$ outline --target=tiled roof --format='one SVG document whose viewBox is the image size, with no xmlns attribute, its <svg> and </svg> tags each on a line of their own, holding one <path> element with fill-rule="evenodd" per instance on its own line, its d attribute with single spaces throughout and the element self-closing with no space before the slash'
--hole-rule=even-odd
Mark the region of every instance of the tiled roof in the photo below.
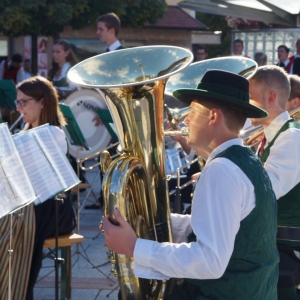
<svg viewBox="0 0 300 300">
<path fill-rule="evenodd" d="M 166 28 L 179 29 L 200 30 L 207 30 L 207 27 L 202 23 L 196 19 L 192 17 L 182 9 L 180 7 L 176 6 L 168 6 L 168 10 L 167 11 L 162 18 L 158 20 L 156 24 L 153 25 L 148 23 L 144 25 L 146 26 L 144 27 L 151 28 Z"/>
</svg>

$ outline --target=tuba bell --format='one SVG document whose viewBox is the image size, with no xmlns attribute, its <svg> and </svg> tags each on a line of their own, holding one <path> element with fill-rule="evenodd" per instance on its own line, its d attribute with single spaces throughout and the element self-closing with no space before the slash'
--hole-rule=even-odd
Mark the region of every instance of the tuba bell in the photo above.
<svg viewBox="0 0 300 300">
<path fill-rule="evenodd" d="M 172 238 L 170 222 L 170 209 L 165 171 L 164 134 L 163 128 L 164 98 L 164 92 L 169 93 L 178 88 L 194 88 L 208 69 L 218 69 L 227 70 L 249 78 L 256 71 L 257 65 L 253 60 L 245 58 L 228 57 L 208 60 L 189 65 L 193 58 L 191 52 L 183 48 L 168 46 L 145 46 L 105 53 L 86 60 L 73 67 L 68 73 L 68 77 L 71 81 L 80 86 L 97 89 L 103 93 L 114 122 L 120 143 L 118 151 L 121 155 L 113 161 L 107 151 L 101 154 L 101 168 L 105 173 L 102 186 L 104 198 L 104 213 L 114 222 L 113 211 L 116 206 L 134 229 L 138 237 L 155 240 L 159 242 L 172 242 Z M 113 265 L 113 273 L 119 278 L 122 299 L 156 300 L 161 299 L 171 291 L 175 280 L 162 281 L 141 279 L 134 275 L 133 258 L 110 252 L 110 259 Z M 180 117 L 184 116 L 188 110 L 180 110 Z M 179 119 L 179 113 L 174 113 L 173 118 Z"/>
<path fill-rule="evenodd" d="M 251 59 L 243 57 L 222 57 L 196 62 L 191 64 L 186 68 L 170 77 L 167 83 L 165 91 L 165 98 L 174 106 L 181 107 L 182 103 L 172 96 L 172 91 L 179 89 L 194 89 L 201 80 L 206 71 L 214 69 L 228 71 L 244 77 L 249 80 L 255 73 L 258 67 L 256 62 Z M 179 123 L 189 112 L 189 107 L 184 107 L 179 109 L 169 108 L 165 105 L 165 109 L 168 120 L 174 130 L 169 130 L 165 132 L 165 136 L 174 136 L 179 135 L 186 136 L 188 135 L 188 131 L 186 127 L 182 127 L 181 130 L 176 130 Z"/>
<path fill-rule="evenodd" d="M 105 172 L 102 185 L 104 200 L 104 214 L 109 216 L 114 223 L 113 211 L 116 206 L 124 217 L 134 229 L 138 237 L 155 240 L 159 242 L 172 242 L 170 218 L 170 209 L 165 171 L 164 134 L 163 129 L 163 102 L 165 86 L 168 78 L 186 67 L 191 63 L 193 56 L 190 51 L 182 48 L 169 46 L 145 46 L 105 53 L 86 60 L 73 67 L 68 74 L 68 78 L 77 85 L 99 89 L 103 93 L 114 122 L 120 143 L 119 150 L 121 155 L 113 161 L 108 152 L 102 153 L 100 158 L 102 171 Z M 133 258 L 110 252 L 110 259 L 113 265 L 113 273 L 119 278 L 122 299 L 163 299 L 172 289 L 174 280 L 162 281 L 137 278 L 134 274 Z"/>
</svg>

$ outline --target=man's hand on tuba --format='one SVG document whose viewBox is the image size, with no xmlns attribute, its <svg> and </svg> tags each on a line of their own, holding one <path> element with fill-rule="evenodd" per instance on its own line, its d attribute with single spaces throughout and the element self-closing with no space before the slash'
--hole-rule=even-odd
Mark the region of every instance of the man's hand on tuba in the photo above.
<svg viewBox="0 0 300 300">
<path fill-rule="evenodd" d="M 116 207 L 114 210 L 114 216 L 117 222 L 119 222 L 119 226 L 114 225 L 109 221 L 108 217 L 103 217 L 99 229 L 103 231 L 104 237 L 105 237 L 106 245 L 109 249 L 119 254 L 123 254 L 128 256 L 133 257 L 134 250 L 137 238 L 135 233 L 128 223 L 123 217 Z"/>
</svg>

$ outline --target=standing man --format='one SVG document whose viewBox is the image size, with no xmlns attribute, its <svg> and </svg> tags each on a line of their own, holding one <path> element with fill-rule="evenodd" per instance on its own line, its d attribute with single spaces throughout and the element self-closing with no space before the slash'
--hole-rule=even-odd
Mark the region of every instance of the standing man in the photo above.
<svg viewBox="0 0 300 300">
<path fill-rule="evenodd" d="M 106 43 L 106 52 L 110 52 L 116 50 L 125 49 L 117 38 L 117 36 L 121 27 L 121 23 L 119 17 L 114 13 L 110 13 L 103 15 L 99 16 L 97 20 L 97 29 L 96 33 L 98 36 L 100 41 Z M 85 209 L 99 209 L 103 207 L 103 203 L 102 188 L 97 203 L 88 205 L 85 206 Z M 92 121 L 95 122 L 95 126 L 104 126 L 102 120 L 97 114 Z M 111 149 L 110 152 L 115 155 L 115 149 Z M 103 175 L 100 171 L 101 182 L 102 184 Z M 116 141 L 111 140 L 111 143 L 115 143 Z"/>
<path fill-rule="evenodd" d="M 300 38 L 298 38 L 295 45 L 296 47 L 296 53 L 293 55 L 288 58 L 293 61 L 294 64 L 295 59 L 300 57 Z M 292 65 L 291 69 L 290 74 L 296 74 L 298 73 L 294 73 L 294 69 Z"/>
<path fill-rule="evenodd" d="M 196 58 L 195 56 L 196 60 L 194 61 L 202 61 L 206 59 L 208 55 L 208 51 L 206 46 L 204 45 L 199 45 L 196 50 Z"/>
<path fill-rule="evenodd" d="M 16 85 L 17 84 L 24 80 L 24 70 L 22 66 L 23 58 L 21 54 L 15 53 L 10 60 L 8 59 L 1 62 L 0 67 L 0 79 L 12 79 Z"/>
<path fill-rule="evenodd" d="M 115 252 L 135 258 L 135 273 L 138 277 L 162 279 L 175 278 L 185 278 L 185 290 L 194 291 L 193 295 L 185 299 L 232 299 L 254 299 L 259 300 L 276 299 L 276 293 L 278 253 L 276 247 L 276 223 L 277 205 L 270 181 L 260 161 L 252 151 L 243 145 L 238 133 L 243 126 L 247 117 L 266 117 L 266 112 L 249 103 L 249 83 L 244 77 L 225 71 L 211 70 L 206 72 L 196 89 L 179 89 L 172 93 L 179 100 L 190 106 L 191 110 L 185 121 L 189 129 L 188 144 L 201 156 L 208 158 L 194 192 L 191 215 L 171 214 L 171 220 L 174 243 L 164 243 L 138 238 L 133 230 L 117 209 L 113 212 L 120 226 L 114 226 L 107 217 L 103 217 L 103 223 L 100 227 L 104 232 L 107 247 Z M 180 285 L 170 299 L 184 299 L 179 294 Z M 193 231 L 193 235 L 187 244 L 187 238 Z"/>
<path fill-rule="evenodd" d="M 284 68 L 288 75 L 289 74 L 291 73 L 291 69 L 294 62 L 294 58 L 293 56 L 289 58 L 288 56 L 289 54 L 290 49 L 286 46 L 284 45 L 280 45 L 277 50 L 279 62 L 278 61 L 277 66 Z"/>
<path fill-rule="evenodd" d="M 299 272 L 300 264 L 300 260 L 295 253 L 299 253 L 300 249 L 300 242 L 290 242 L 290 240 L 295 240 L 295 234 L 299 237 L 300 220 L 299 216 L 300 212 L 300 163 L 299 159 L 300 147 L 300 134 L 299 125 L 291 118 L 286 110 L 287 101 L 289 97 L 291 88 L 288 76 L 282 68 L 270 65 L 260 67 L 250 81 L 250 85 L 251 103 L 260 107 L 268 112 L 268 116 L 260 119 L 254 118 L 251 119 L 253 125 L 263 125 L 265 137 L 260 146 L 258 152 L 271 181 L 278 203 L 278 226 L 277 243 L 280 256 L 278 289 L 279 295 L 281 289 L 291 288 L 296 296 L 296 285 L 300 284 L 300 276 Z M 283 276 L 291 278 L 289 280 L 282 280 Z M 285 296 L 278 299 L 290 299 Z"/>
<path fill-rule="evenodd" d="M 235 39 L 233 42 L 232 48 L 233 52 L 233 56 L 241 56 L 245 57 L 250 58 L 249 56 L 245 55 L 245 54 L 243 50 L 244 50 L 244 44 L 242 40 L 240 39 Z"/>
<path fill-rule="evenodd" d="M 109 13 L 98 17 L 97 22 L 97 29 L 96 33 L 98 36 L 100 41 L 105 43 L 107 47 L 106 52 L 122 49 L 125 49 L 117 38 L 121 25 L 120 20 L 116 14 L 114 13 Z"/>
</svg>

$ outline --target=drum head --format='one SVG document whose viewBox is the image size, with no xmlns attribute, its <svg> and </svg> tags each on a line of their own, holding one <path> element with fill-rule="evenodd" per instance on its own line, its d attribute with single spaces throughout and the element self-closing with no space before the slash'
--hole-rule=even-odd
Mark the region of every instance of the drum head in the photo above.
<svg viewBox="0 0 300 300">
<path fill-rule="evenodd" d="M 69 144 L 69 152 L 73 157 L 83 159 L 93 154 L 106 148 L 111 140 L 111 136 L 103 124 L 97 127 L 95 125 L 95 121 L 92 121 L 97 114 L 96 111 L 99 109 L 108 109 L 105 101 L 103 96 L 98 92 L 94 90 L 87 89 L 83 89 L 74 92 L 63 102 L 67 105 L 69 105 L 82 132 L 91 150 L 85 150 L 85 149 L 78 151 L 80 147 L 73 145 Z"/>
</svg>

